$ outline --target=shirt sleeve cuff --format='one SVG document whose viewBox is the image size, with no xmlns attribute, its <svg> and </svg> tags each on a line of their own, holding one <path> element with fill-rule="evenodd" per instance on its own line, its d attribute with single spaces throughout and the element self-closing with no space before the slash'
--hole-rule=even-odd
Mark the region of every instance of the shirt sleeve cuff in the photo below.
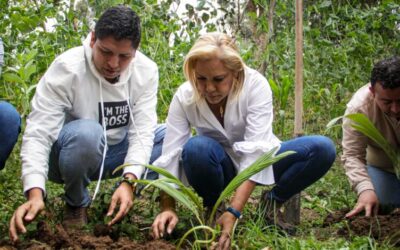
<svg viewBox="0 0 400 250">
<path fill-rule="evenodd" d="M 358 196 L 364 191 L 367 190 L 374 190 L 374 188 L 372 182 L 368 181 L 364 181 L 357 184 L 355 189 Z"/>
<path fill-rule="evenodd" d="M 133 165 L 132 165 L 125 167 L 123 171 L 123 175 L 130 173 L 135 175 L 137 179 L 141 179 L 144 170 L 144 166 L 135 164 Z"/>
<path fill-rule="evenodd" d="M 45 185 L 46 179 L 43 175 L 39 174 L 31 174 L 24 176 L 23 179 L 22 178 L 24 188 L 23 189 L 24 194 L 27 198 L 27 191 L 31 190 L 33 188 L 40 188 L 43 192 L 44 197 L 46 197 L 47 193 L 46 195 Z"/>
</svg>

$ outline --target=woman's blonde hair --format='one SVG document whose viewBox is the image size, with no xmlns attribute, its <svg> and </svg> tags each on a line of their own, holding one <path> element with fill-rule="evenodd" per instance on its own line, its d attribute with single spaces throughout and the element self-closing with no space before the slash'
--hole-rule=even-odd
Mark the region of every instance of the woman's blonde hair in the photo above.
<svg viewBox="0 0 400 250">
<path fill-rule="evenodd" d="M 223 65 L 234 74 L 234 78 L 231 92 L 234 97 L 238 96 L 242 88 L 245 76 L 244 73 L 245 64 L 241 57 L 233 39 L 229 36 L 222 33 L 215 32 L 211 33 L 207 33 L 203 35 L 198 39 L 190 50 L 186 57 L 183 65 L 183 69 L 185 77 L 192 85 L 195 91 L 195 97 L 198 101 L 201 97 L 197 87 L 197 79 L 194 70 L 196 63 L 200 60 L 208 60 L 216 58 L 222 61 Z"/>
</svg>

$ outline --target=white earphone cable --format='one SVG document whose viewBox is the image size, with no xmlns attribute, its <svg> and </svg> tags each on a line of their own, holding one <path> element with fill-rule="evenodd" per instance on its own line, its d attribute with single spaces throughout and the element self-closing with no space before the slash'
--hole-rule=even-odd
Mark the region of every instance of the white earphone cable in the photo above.
<svg viewBox="0 0 400 250">
<path fill-rule="evenodd" d="M 95 191 L 93 196 L 92 201 L 94 201 L 98 192 L 100 188 L 101 179 L 103 174 L 104 169 L 104 165 L 107 149 L 108 144 L 107 139 L 106 126 L 104 112 L 104 104 L 102 90 L 102 83 L 100 79 L 99 78 L 100 86 L 100 101 L 102 116 L 102 123 L 104 139 L 104 146 L 103 150 L 102 159 L 99 176 L 98 181 L 96 185 Z"/>
</svg>

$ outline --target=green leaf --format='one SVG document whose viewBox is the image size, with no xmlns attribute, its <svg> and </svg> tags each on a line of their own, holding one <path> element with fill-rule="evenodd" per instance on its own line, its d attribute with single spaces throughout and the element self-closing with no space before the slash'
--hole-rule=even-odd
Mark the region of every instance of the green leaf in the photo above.
<svg viewBox="0 0 400 250">
<path fill-rule="evenodd" d="M 198 210 L 202 210 L 202 204 L 200 200 L 196 194 L 189 188 L 187 187 L 177 178 L 163 168 L 158 167 L 153 165 L 146 165 L 144 166 L 166 177 L 161 179 L 164 180 L 170 183 L 177 185 L 180 190 L 191 199 L 191 201 L 200 209 Z M 114 174 L 120 170 L 127 166 L 131 166 L 133 164 L 124 164 L 120 166 L 119 166 L 114 170 L 112 174 Z"/>
<path fill-rule="evenodd" d="M 29 94 L 36 89 L 37 85 L 38 84 L 34 84 L 34 85 L 29 86 L 28 91 L 27 89 L 26 94 Z"/>
<path fill-rule="evenodd" d="M 280 94 L 280 89 L 274 80 L 272 78 L 268 80 L 270 86 L 273 92 L 274 96 L 278 96 L 279 98 Z"/>
<path fill-rule="evenodd" d="M 198 206 L 191 200 L 189 196 L 172 186 L 168 181 L 168 179 L 158 179 L 156 180 L 134 180 L 133 182 L 141 183 L 144 184 L 154 186 L 162 190 L 172 197 L 176 200 L 180 202 L 194 214 L 201 224 L 202 223 L 203 223 L 200 217 L 200 212 L 199 214 Z"/>
<path fill-rule="evenodd" d="M 201 0 L 199 1 L 198 2 L 198 3 L 196 7 L 196 11 L 197 10 L 199 11 L 203 9 L 206 3 L 206 1 L 205 0 Z"/>
<path fill-rule="evenodd" d="M 396 152 L 395 148 L 393 148 L 390 144 L 382 135 L 379 131 L 374 125 L 368 118 L 368 117 L 363 114 L 359 113 L 351 114 L 345 116 L 353 121 L 352 127 L 363 134 L 368 137 L 375 142 L 381 147 L 391 160 L 393 164 L 397 178 L 400 179 L 400 152 Z"/>
<path fill-rule="evenodd" d="M 24 67 L 23 70 L 23 74 L 21 74 L 22 78 L 23 78 L 24 82 L 29 82 L 31 75 L 35 73 L 36 71 L 36 65 L 33 64 L 33 61 L 29 61 Z"/>
<path fill-rule="evenodd" d="M 336 126 L 336 124 L 339 120 L 343 119 L 343 116 L 338 116 L 340 117 L 336 117 L 329 121 L 327 125 L 326 124 L 326 129 L 328 130 L 332 128 L 334 126 Z"/>
<path fill-rule="evenodd" d="M 181 190 L 184 193 L 188 196 L 190 197 L 190 198 L 196 205 L 200 209 L 202 209 L 202 204 L 200 200 L 196 194 L 189 188 L 184 185 L 180 180 L 171 174 L 163 168 L 158 167 L 153 165 L 146 165 L 146 167 L 164 176 L 169 182 L 177 185 Z"/>
<path fill-rule="evenodd" d="M 23 58 L 25 62 L 33 61 L 37 55 L 38 54 L 38 50 L 34 49 L 30 50 L 27 51 L 29 52 L 25 54 L 24 53 Z"/>
<path fill-rule="evenodd" d="M 24 82 L 17 74 L 13 73 L 5 73 L 3 76 L 5 81 L 8 82 L 19 83 L 24 84 Z"/>
<path fill-rule="evenodd" d="M 279 147 L 275 147 L 261 156 L 252 164 L 240 173 L 236 175 L 222 192 L 220 195 L 213 208 L 210 218 L 208 218 L 210 223 L 214 217 L 216 211 L 218 207 L 223 200 L 229 196 L 245 181 L 255 174 L 270 166 L 274 163 L 285 157 L 296 152 L 293 151 L 288 151 L 275 156 L 273 156 L 277 151 Z"/>
<path fill-rule="evenodd" d="M 332 2 L 328 0 L 325 1 L 320 4 L 320 8 L 324 8 L 329 7 L 332 5 Z"/>
<path fill-rule="evenodd" d="M 203 13 L 201 19 L 202 17 L 202 21 L 205 23 L 207 23 L 208 19 L 209 21 L 210 15 L 206 13 Z"/>
</svg>

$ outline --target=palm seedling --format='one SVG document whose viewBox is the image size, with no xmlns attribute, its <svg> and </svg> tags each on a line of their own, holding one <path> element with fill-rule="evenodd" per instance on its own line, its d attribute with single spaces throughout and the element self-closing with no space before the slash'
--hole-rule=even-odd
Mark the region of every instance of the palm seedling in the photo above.
<svg viewBox="0 0 400 250">
<path fill-rule="evenodd" d="M 164 169 L 153 165 L 146 165 L 146 167 L 160 174 L 162 178 L 155 180 L 136 180 L 133 182 L 144 184 L 148 186 L 154 186 L 165 192 L 179 202 L 193 213 L 199 224 L 198 226 L 194 226 L 185 233 L 180 240 L 176 248 L 179 249 L 184 241 L 190 234 L 195 232 L 198 230 L 202 230 L 205 232 L 209 232 L 210 235 L 206 234 L 206 239 L 196 239 L 193 244 L 196 246 L 203 244 L 210 245 L 215 240 L 218 230 L 210 226 L 217 210 L 222 201 L 229 197 L 241 184 L 255 174 L 268 167 L 274 163 L 287 156 L 294 153 L 293 151 L 288 151 L 275 156 L 275 154 L 279 148 L 275 147 L 258 158 L 256 161 L 243 171 L 238 174 L 227 186 L 220 195 L 212 210 L 209 218 L 204 218 L 203 207 L 200 197 L 190 188 L 186 186 L 177 178 Z M 114 171 L 117 171 L 127 165 L 121 165 Z"/>
<path fill-rule="evenodd" d="M 391 160 L 392 161 L 397 178 L 400 179 L 400 153 L 385 139 L 379 131 L 374 125 L 368 118 L 368 117 L 363 114 L 359 113 L 355 113 L 353 114 L 349 114 L 343 117 L 349 119 L 353 122 L 351 126 L 358 131 L 368 137 L 380 146 Z M 328 128 L 333 126 L 332 125 L 342 117 L 337 117 L 330 122 L 327 126 Z"/>
</svg>

